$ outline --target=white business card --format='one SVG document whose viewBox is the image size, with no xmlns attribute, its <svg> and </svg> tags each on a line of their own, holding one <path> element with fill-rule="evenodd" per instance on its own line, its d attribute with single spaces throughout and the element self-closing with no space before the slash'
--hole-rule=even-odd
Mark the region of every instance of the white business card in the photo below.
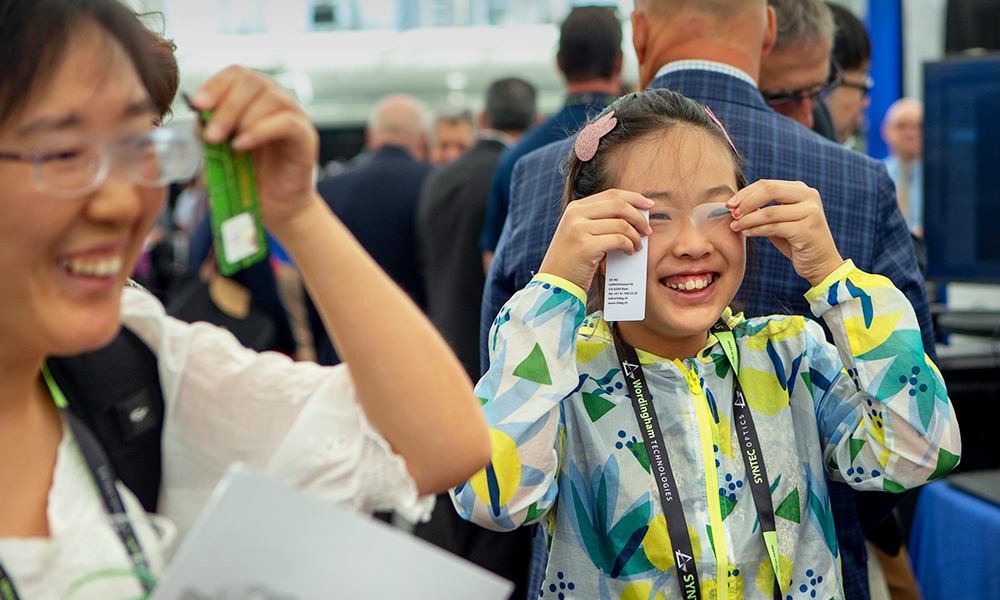
<svg viewBox="0 0 1000 600">
<path fill-rule="evenodd" d="M 603 318 L 608 322 L 621 321 L 642 321 L 645 317 L 645 306 L 646 294 L 648 237 L 642 236 L 642 250 L 630 255 L 617 251 L 608 252 L 606 259 Z M 644 216 L 648 219 L 648 211 L 641 211 Z"/>
</svg>

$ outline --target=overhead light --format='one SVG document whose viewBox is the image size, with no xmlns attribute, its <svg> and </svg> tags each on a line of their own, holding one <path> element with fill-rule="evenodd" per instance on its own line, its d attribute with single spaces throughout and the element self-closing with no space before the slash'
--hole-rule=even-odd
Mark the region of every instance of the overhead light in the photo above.
<svg viewBox="0 0 1000 600">
<path fill-rule="evenodd" d="M 469 82 L 468 77 L 464 72 L 452 71 L 445 76 L 445 85 L 447 89 L 454 91 L 461 91 L 467 88 Z"/>
</svg>

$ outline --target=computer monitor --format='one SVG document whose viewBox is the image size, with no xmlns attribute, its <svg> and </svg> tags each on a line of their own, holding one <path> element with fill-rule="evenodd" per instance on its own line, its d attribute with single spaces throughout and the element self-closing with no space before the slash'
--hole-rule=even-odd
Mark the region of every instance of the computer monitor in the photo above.
<svg viewBox="0 0 1000 600">
<path fill-rule="evenodd" d="M 1000 49 L 1000 28 L 996 27 L 1000 19 L 1000 2 L 996 0 L 949 0 L 946 13 L 945 44 L 947 53 L 960 52 L 973 48 L 992 50 Z"/>
<path fill-rule="evenodd" d="M 927 279 L 938 281 L 1000 283 L 1000 54 L 986 56 L 951 59 L 925 65 L 924 176 L 924 225 L 928 259 Z"/>
</svg>

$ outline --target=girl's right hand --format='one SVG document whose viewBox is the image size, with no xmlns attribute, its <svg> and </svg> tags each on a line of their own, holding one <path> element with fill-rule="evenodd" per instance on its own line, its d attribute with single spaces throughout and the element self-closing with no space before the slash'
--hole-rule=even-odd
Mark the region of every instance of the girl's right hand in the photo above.
<svg viewBox="0 0 1000 600">
<path fill-rule="evenodd" d="M 647 210 L 654 205 L 653 201 L 637 193 L 612 189 L 568 203 L 541 265 L 540 272 L 556 275 L 576 284 L 586 292 L 590 288 L 594 275 L 609 251 L 620 250 L 630 255 L 642 248 L 641 237 L 651 234 L 650 225 L 639 210 Z"/>
</svg>

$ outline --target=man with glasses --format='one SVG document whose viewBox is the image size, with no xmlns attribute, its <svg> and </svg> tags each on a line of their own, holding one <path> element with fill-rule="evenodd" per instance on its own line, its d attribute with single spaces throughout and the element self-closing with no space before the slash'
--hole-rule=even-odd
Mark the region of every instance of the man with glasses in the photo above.
<svg viewBox="0 0 1000 600">
<path fill-rule="evenodd" d="M 830 9 L 820 0 L 769 0 L 768 4 L 774 8 L 777 30 L 774 46 L 770 53 L 762 57 L 759 84 L 762 96 L 771 108 L 811 129 L 814 125 L 814 111 L 822 109 L 822 101 L 843 83 L 843 73 L 830 56 L 833 44 L 834 22 Z M 829 114 L 819 117 L 829 123 Z"/>
</svg>

